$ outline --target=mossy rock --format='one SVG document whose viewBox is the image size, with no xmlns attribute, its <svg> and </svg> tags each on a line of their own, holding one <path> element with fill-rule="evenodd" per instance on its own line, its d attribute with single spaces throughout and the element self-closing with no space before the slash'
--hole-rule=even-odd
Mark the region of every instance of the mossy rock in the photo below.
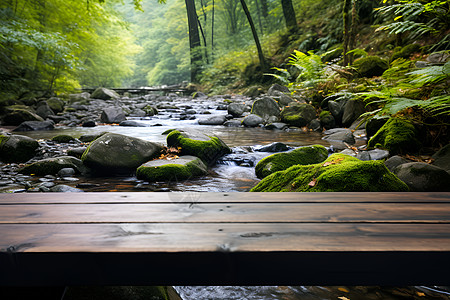
<svg viewBox="0 0 450 300">
<path fill-rule="evenodd" d="M 16 163 L 25 162 L 35 156 L 36 150 L 39 146 L 37 141 L 29 137 L 18 135 L 9 135 L 11 136 L 0 135 L 0 161 L 7 163 Z"/>
<path fill-rule="evenodd" d="M 51 140 L 58 143 L 68 143 L 75 140 L 75 138 L 69 135 L 56 135 L 58 136 L 54 136 Z"/>
<path fill-rule="evenodd" d="M 393 155 L 401 153 L 409 153 L 417 151 L 421 148 L 421 143 L 418 138 L 418 133 L 414 125 L 409 121 L 396 118 L 391 118 L 386 122 L 368 142 L 368 148 L 383 148 L 390 151 L 389 152 Z"/>
<path fill-rule="evenodd" d="M 207 174 L 207 167 L 200 158 L 194 156 L 186 155 L 171 160 L 159 159 L 150 161 L 142 165 L 137 169 L 136 174 L 137 178 L 150 182 L 162 181 L 185 180 L 194 177 L 202 176 Z"/>
<path fill-rule="evenodd" d="M 7 107 L 5 116 L 3 118 L 3 125 L 11 125 L 16 126 L 26 121 L 44 121 L 44 119 L 38 115 L 36 113 L 33 109 L 24 105 L 14 105 L 14 106 Z"/>
<path fill-rule="evenodd" d="M 391 58 L 391 61 L 393 61 L 399 58 L 401 58 L 408 59 L 413 53 L 420 52 L 420 50 L 421 46 L 417 44 L 409 44 L 402 48 L 396 50 L 398 51 L 393 50 L 395 51 L 394 52 Z"/>
<path fill-rule="evenodd" d="M 152 116 L 156 115 L 158 114 L 158 110 L 156 108 L 149 105 L 148 105 L 141 109 L 147 114 L 145 115 Z"/>
<path fill-rule="evenodd" d="M 299 104 L 295 104 L 287 106 L 281 111 L 281 121 L 289 125 L 299 127 L 303 127 L 310 123 L 314 119 L 316 118 L 316 111 L 312 105 L 301 103 L 297 103 Z"/>
<path fill-rule="evenodd" d="M 191 155 L 199 157 L 207 165 L 213 165 L 217 159 L 223 155 L 231 153 L 231 149 L 221 140 L 217 137 L 210 137 L 199 132 L 191 130 L 187 131 L 173 130 L 167 136 L 167 143 L 168 147 L 173 147 L 180 148 L 180 155 Z"/>
<path fill-rule="evenodd" d="M 370 56 L 362 58 L 361 58 L 355 61 L 353 65 L 356 69 L 357 74 L 361 77 L 365 77 L 370 78 L 376 76 L 381 76 L 389 67 L 389 66 L 388 62 L 384 60 L 377 56 Z"/>
<path fill-rule="evenodd" d="M 56 113 L 62 112 L 64 111 L 65 103 L 64 101 L 59 98 L 55 97 L 52 97 L 46 101 L 49 107 Z"/>
<path fill-rule="evenodd" d="M 31 164 L 25 166 L 19 170 L 20 173 L 27 174 L 33 174 L 41 176 L 44 175 L 56 175 L 61 169 L 66 168 L 71 168 L 75 169 L 79 173 L 85 173 L 86 170 L 81 160 L 75 157 L 69 156 L 59 156 L 61 157 L 50 158 L 41 160 Z"/>
<path fill-rule="evenodd" d="M 332 155 L 322 163 L 310 165 L 296 165 L 291 167 L 284 171 L 276 172 L 266 177 L 256 186 L 250 192 L 405 192 L 409 190 L 407 185 L 389 171 L 382 161 L 362 161 L 348 155 L 338 153 Z"/>
<path fill-rule="evenodd" d="M 330 129 L 335 127 L 336 123 L 335 119 L 331 113 L 331 112 L 325 110 L 320 113 L 319 117 L 321 125 L 326 129 Z"/>
<path fill-rule="evenodd" d="M 328 153 L 327 149 L 323 146 L 319 145 L 314 145 L 312 146 L 302 147 L 289 152 L 279 153 L 274 154 L 266 157 L 259 161 L 255 167 L 255 172 L 258 178 L 263 178 L 275 172 L 285 170 L 294 165 L 303 165 L 314 164 L 322 162 L 328 157 Z"/>
</svg>

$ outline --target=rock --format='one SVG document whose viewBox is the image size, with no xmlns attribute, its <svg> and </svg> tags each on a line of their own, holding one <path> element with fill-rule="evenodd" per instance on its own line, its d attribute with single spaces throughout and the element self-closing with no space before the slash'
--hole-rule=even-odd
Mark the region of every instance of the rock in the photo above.
<svg viewBox="0 0 450 300">
<path fill-rule="evenodd" d="M 29 121 L 44 121 L 44 119 L 38 115 L 36 113 L 34 110 L 26 106 L 20 105 L 15 105 L 6 108 L 6 113 L 3 118 L 3 125 L 7 125 L 16 126 L 24 122 Z"/>
<path fill-rule="evenodd" d="M 93 120 L 87 120 L 82 123 L 82 127 L 95 127 L 97 125 L 95 121 Z"/>
<path fill-rule="evenodd" d="M 433 160 L 434 160 L 432 164 L 441 168 L 445 170 L 450 173 L 450 144 L 447 144 L 447 145 L 443 147 L 437 152 L 432 156 Z"/>
<path fill-rule="evenodd" d="M 365 112 L 365 103 L 359 100 L 350 100 L 345 103 L 342 119 L 342 124 L 346 127 L 347 127 L 351 126 L 353 122 L 359 118 L 359 116 Z"/>
<path fill-rule="evenodd" d="M 373 149 L 375 150 L 370 150 L 366 152 L 370 155 L 370 159 L 373 160 L 381 160 L 385 159 L 389 157 L 389 151 L 380 149 Z"/>
<path fill-rule="evenodd" d="M 278 122 L 274 122 L 269 124 L 268 124 L 263 128 L 270 130 L 276 129 L 279 130 L 283 130 L 287 128 L 287 124 L 286 123 Z"/>
<path fill-rule="evenodd" d="M 78 139 L 82 142 L 86 143 L 91 142 L 103 135 L 109 132 L 103 132 L 99 134 L 89 134 L 83 135 Z"/>
<path fill-rule="evenodd" d="M 345 99 L 338 102 L 332 100 L 328 101 L 328 107 L 332 115 L 335 119 L 336 125 L 338 125 L 342 124 L 342 119 L 344 111 L 344 107 L 348 100 Z"/>
<path fill-rule="evenodd" d="M 75 169 L 71 168 L 64 168 L 60 170 L 59 170 L 57 174 L 60 177 L 69 177 L 75 175 L 76 173 Z"/>
<path fill-rule="evenodd" d="M 390 118 L 380 129 L 368 142 L 368 148 L 380 148 L 387 149 L 392 154 L 397 154 L 406 152 L 411 153 L 416 151 L 421 148 L 421 143 L 418 138 L 418 134 L 416 129 L 413 124 L 409 121 L 395 118 Z"/>
<path fill-rule="evenodd" d="M 115 91 L 100 87 L 99 87 L 92 93 L 91 98 L 96 99 L 107 100 L 114 99 L 118 99 L 121 97 Z"/>
<path fill-rule="evenodd" d="M 139 117 L 141 118 L 146 116 L 147 115 L 146 112 L 141 109 L 133 109 L 130 114 L 131 117 Z"/>
<path fill-rule="evenodd" d="M 257 97 L 265 92 L 263 90 L 261 87 L 257 86 L 251 86 L 243 92 L 243 95 L 249 97 L 253 97 L 251 98 Z"/>
<path fill-rule="evenodd" d="M 54 115 L 50 115 L 48 116 L 46 117 L 55 123 L 58 123 L 68 120 L 65 116 L 58 116 Z"/>
<path fill-rule="evenodd" d="M 314 119 L 316 118 L 316 111 L 313 106 L 307 104 L 303 104 L 295 104 L 284 108 L 281 113 L 281 121 L 289 125 L 299 127 L 303 127 L 310 123 Z"/>
<path fill-rule="evenodd" d="M 226 104 L 219 104 L 216 108 L 216 110 L 226 110 L 228 109 L 228 105 Z"/>
<path fill-rule="evenodd" d="M 252 106 L 251 113 L 259 116 L 266 120 L 271 116 L 274 116 L 279 117 L 280 115 L 280 109 L 276 101 L 269 97 L 264 97 L 260 99 L 258 99 L 254 102 Z"/>
<path fill-rule="evenodd" d="M 255 151 L 262 152 L 282 152 L 290 149 L 292 148 L 283 143 L 279 142 L 275 142 L 268 145 L 262 146 L 259 147 L 254 149 Z"/>
<path fill-rule="evenodd" d="M 442 51 L 440 52 L 436 52 L 432 53 L 427 57 L 427 61 L 433 64 L 443 64 L 447 62 L 449 60 L 450 56 L 446 51 Z"/>
<path fill-rule="evenodd" d="M 230 120 L 226 121 L 223 125 L 223 126 L 230 127 L 240 127 L 242 125 L 242 121 L 236 120 Z"/>
<path fill-rule="evenodd" d="M 279 153 L 274 154 L 264 158 L 259 161 L 255 167 L 255 173 L 258 178 L 264 178 L 269 175 L 276 172 L 285 170 L 294 165 L 304 165 L 315 164 L 324 161 L 328 156 L 328 150 L 324 147 L 320 145 L 313 145 L 315 146 L 310 146 L 298 148 L 289 152 Z"/>
<path fill-rule="evenodd" d="M 22 123 L 16 128 L 12 131 L 20 132 L 25 131 L 37 131 L 48 130 L 52 130 L 54 129 L 54 125 L 53 121 L 26 121 Z"/>
<path fill-rule="evenodd" d="M 85 100 L 89 100 L 90 96 L 91 95 L 87 92 L 82 92 L 84 93 L 73 94 L 69 94 L 69 100 L 71 103 L 76 102 L 82 101 Z"/>
<path fill-rule="evenodd" d="M 147 116 L 153 116 L 158 114 L 158 112 L 157 108 L 154 107 L 149 105 L 147 105 L 141 109 L 146 113 Z"/>
<path fill-rule="evenodd" d="M 183 180 L 208 174 L 207 167 L 200 158 L 194 156 L 186 155 L 171 160 L 159 159 L 150 161 L 142 165 L 137 169 L 136 174 L 137 178 L 143 180 L 150 182 L 163 181 Z"/>
<path fill-rule="evenodd" d="M 0 134 L 0 161 L 7 163 L 16 162 L 25 162 L 35 156 L 36 151 L 39 146 L 38 142 L 35 140 L 26 136 L 16 135 L 5 136 Z"/>
<path fill-rule="evenodd" d="M 336 153 L 329 157 L 322 163 L 306 165 L 295 165 L 283 171 L 276 172 L 266 177 L 256 186 L 250 192 L 403 192 L 408 191 L 408 186 L 399 179 L 385 167 L 382 161 L 361 161 L 356 158 L 344 154 Z"/>
<path fill-rule="evenodd" d="M 242 122 L 243 125 L 247 127 L 256 127 L 264 123 L 264 119 L 263 118 L 259 116 L 254 114 L 249 114 L 251 115 L 246 116 Z"/>
<path fill-rule="evenodd" d="M 416 61 L 415 63 L 415 67 L 419 69 L 429 67 L 431 64 L 425 61 Z"/>
<path fill-rule="evenodd" d="M 180 155 L 191 155 L 199 157 L 207 165 L 213 165 L 220 156 L 231 153 L 231 149 L 221 140 L 217 137 L 213 136 L 211 137 L 195 130 L 173 130 L 167 136 L 167 146 L 176 148 L 180 147 Z"/>
<path fill-rule="evenodd" d="M 367 137 L 371 137 L 376 134 L 379 129 L 390 119 L 388 118 L 379 118 L 373 117 L 368 120 L 365 127 L 366 127 L 366 131 Z"/>
<path fill-rule="evenodd" d="M 325 136 L 322 139 L 326 140 L 333 144 L 334 143 L 346 143 L 350 145 L 351 145 L 355 144 L 355 140 L 352 131 L 348 129 L 344 129 L 340 130 Z"/>
<path fill-rule="evenodd" d="M 87 147 L 79 147 L 75 148 L 72 148 L 67 150 L 67 155 L 75 157 L 79 159 L 81 159 L 82 154 L 86 151 Z"/>
<path fill-rule="evenodd" d="M 119 123 L 119 126 L 134 127 L 149 127 L 148 125 L 143 123 L 131 120 L 126 120 Z"/>
<path fill-rule="evenodd" d="M 64 107 L 65 105 L 64 101 L 59 98 L 55 97 L 52 97 L 46 101 L 51 110 L 56 113 L 56 114 L 64 111 Z"/>
<path fill-rule="evenodd" d="M 227 121 L 227 120 L 225 115 L 217 115 L 202 119 L 200 119 L 198 121 L 199 125 L 221 125 Z"/>
<path fill-rule="evenodd" d="M 368 56 L 359 59 L 354 62 L 352 66 L 356 68 L 357 75 L 360 77 L 365 77 L 370 78 L 376 76 L 380 76 L 387 70 L 389 66 L 388 62 L 384 60 L 377 56 Z"/>
<path fill-rule="evenodd" d="M 207 98 L 207 95 L 202 92 L 195 92 L 192 96 L 193 99 L 203 98 Z"/>
<path fill-rule="evenodd" d="M 420 51 L 421 46 L 418 44 L 409 44 L 405 46 L 396 51 L 394 48 L 394 52 L 391 58 L 391 62 L 399 58 L 409 59 L 411 55 Z"/>
<path fill-rule="evenodd" d="M 54 136 L 51 140 L 58 143 L 68 143 L 72 141 L 75 141 L 76 139 L 69 135 L 56 135 L 58 136 Z"/>
<path fill-rule="evenodd" d="M 51 115 L 55 115 L 55 114 L 51 108 L 49 106 L 46 101 L 42 101 L 37 104 L 36 113 L 37 114 L 44 119 Z"/>
<path fill-rule="evenodd" d="M 103 110 L 101 114 L 100 118 L 103 123 L 111 124 L 112 123 L 119 123 L 125 120 L 126 120 L 125 114 L 121 107 L 108 107 Z"/>
<path fill-rule="evenodd" d="M 277 96 L 276 90 L 277 91 L 284 93 L 290 93 L 290 90 L 285 86 L 283 86 L 279 84 L 273 84 L 269 89 L 267 93 L 270 96 Z"/>
<path fill-rule="evenodd" d="M 246 108 L 246 104 L 240 103 L 232 103 L 228 105 L 227 109 L 229 114 L 230 114 L 234 117 L 240 117 L 245 112 Z"/>
<path fill-rule="evenodd" d="M 450 191 L 450 174 L 443 169 L 426 163 L 418 162 L 412 162 L 410 163 L 402 164 L 398 166 L 394 169 L 394 172 L 398 177 L 400 179 L 407 184 L 412 192 L 446 192 Z"/>
<path fill-rule="evenodd" d="M 66 168 L 71 168 L 75 169 L 79 173 L 85 173 L 86 169 L 83 165 L 81 160 L 71 156 L 61 156 L 59 157 L 50 158 L 41 160 L 25 166 L 20 169 L 19 168 L 19 172 L 25 174 L 33 174 L 41 176 L 44 175 L 56 175 L 61 169 Z"/>
<path fill-rule="evenodd" d="M 50 187 L 50 192 L 70 193 L 75 192 L 84 192 L 83 190 L 69 186 L 60 184 L 61 185 L 57 185 L 51 188 Z"/>
<path fill-rule="evenodd" d="M 131 173 L 142 164 L 158 156 L 163 148 L 162 145 L 136 138 L 114 133 L 106 133 L 93 141 L 83 155 L 81 159 L 86 166 L 90 168 L 93 172 L 98 174 L 105 173 Z"/>
<path fill-rule="evenodd" d="M 335 119 L 332 114 L 328 111 L 322 111 L 319 116 L 321 126 L 326 129 L 330 129 L 335 127 L 336 125 Z"/>
<path fill-rule="evenodd" d="M 322 128 L 321 123 L 319 119 L 313 119 L 307 126 L 309 129 L 317 132 L 321 132 L 322 130 Z"/>
<path fill-rule="evenodd" d="M 391 157 L 384 162 L 387 168 L 392 172 L 394 171 L 396 167 L 402 164 L 408 163 L 412 161 L 396 155 Z"/>
</svg>

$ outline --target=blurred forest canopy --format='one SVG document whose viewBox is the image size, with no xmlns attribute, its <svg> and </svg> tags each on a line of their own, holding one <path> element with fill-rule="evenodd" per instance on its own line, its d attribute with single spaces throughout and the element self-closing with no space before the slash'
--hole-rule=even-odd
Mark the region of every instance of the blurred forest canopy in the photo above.
<svg viewBox="0 0 450 300">
<path fill-rule="evenodd" d="M 123 0 L 1 0 L 0 8 L 0 93 L 3 97 L 23 98 L 29 91 L 40 92 L 39 96 L 72 91 L 76 88 L 102 86 L 106 87 L 162 85 L 176 84 L 190 80 L 191 60 L 193 55 L 200 58 L 195 62 L 200 74 L 196 79 L 210 92 L 218 92 L 225 88 L 242 88 L 254 84 L 264 84 L 268 79 L 258 65 L 258 56 L 251 30 L 240 0 Z M 432 50 L 446 50 L 450 42 L 448 18 L 449 1 L 387 0 L 245 0 L 261 41 L 263 55 L 271 67 L 285 67 L 289 56 L 296 50 L 306 53 L 312 49 L 316 54 L 329 55 L 341 54 L 345 34 L 354 39 L 348 39 L 348 50 L 359 48 L 365 53 L 374 53 L 387 56 L 396 47 L 420 40 L 436 47 Z M 198 22 L 200 46 L 192 50 L 189 41 L 189 31 L 186 7 L 188 2 L 195 5 Z M 343 9 L 349 10 L 343 17 Z M 373 12 L 380 6 L 382 11 Z M 345 30 L 346 19 L 349 27 Z"/>
</svg>

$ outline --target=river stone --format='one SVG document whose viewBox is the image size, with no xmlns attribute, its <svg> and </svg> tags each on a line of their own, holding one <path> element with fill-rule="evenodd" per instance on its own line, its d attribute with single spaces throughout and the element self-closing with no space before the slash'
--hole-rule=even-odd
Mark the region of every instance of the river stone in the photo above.
<svg viewBox="0 0 450 300">
<path fill-rule="evenodd" d="M 396 155 L 395 155 L 386 160 L 385 163 L 386 167 L 392 172 L 394 171 L 396 167 L 402 164 L 408 163 L 412 162 L 411 161 L 400 156 Z"/>
<path fill-rule="evenodd" d="M 34 131 L 53 130 L 54 128 L 54 122 L 52 121 L 26 121 L 22 123 L 16 128 L 12 131 L 20 132 L 25 131 Z"/>
<path fill-rule="evenodd" d="M 24 122 L 29 121 L 44 121 L 44 119 L 37 114 L 36 113 L 32 108 L 26 106 L 20 105 L 15 105 L 6 108 L 6 113 L 3 118 L 2 123 L 4 125 L 9 125 L 16 126 Z"/>
<path fill-rule="evenodd" d="M 348 129 L 340 128 L 340 130 L 332 131 L 327 130 L 325 133 L 328 132 L 334 132 L 330 134 L 323 137 L 322 139 L 329 141 L 331 143 L 335 142 L 340 143 L 346 143 L 350 145 L 351 145 L 355 144 L 355 140 L 352 131 Z"/>
<path fill-rule="evenodd" d="M 271 174 L 276 172 L 285 170 L 294 165 L 306 165 L 318 163 L 324 161 L 328 156 L 328 150 L 324 146 L 318 145 L 314 145 L 312 146 L 308 146 L 295 149 L 289 152 L 286 152 L 273 154 L 260 160 L 255 167 L 255 173 L 257 177 L 262 179 Z"/>
<path fill-rule="evenodd" d="M 64 111 L 65 102 L 59 98 L 55 97 L 51 97 L 53 98 L 50 98 L 46 101 L 51 110 L 56 113 L 56 114 Z"/>
<path fill-rule="evenodd" d="M 322 130 L 322 128 L 321 123 L 319 119 L 313 119 L 307 126 L 310 130 L 318 132 L 321 132 Z"/>
<path fill-rule="evenodd" d="M 255 148 L 255 151 L 262 152 L 282 152 L 290 149 L 292 148 L 283 143 L 279 142 L 275 142 L 268 145 L 261 146 L 257 148 Z"/>
<path fill-rule="evenodd" d="M 75 169 L 71 168 L 64 168 L 60 170 L 59 170 L 57 174 L 60 177 L 70 177 L 76 174 L 76 173 Z"/>
<path fill-rule="evenodd" d="M 146 112 L 141 109 L 136 108 L 132 110 L 130 114 L 131 117 L 139 117 L 141 118 L 146 116 Z"/>
<path fill-rule="evenodd" d="M 402 164 L 398 166 L 394 169 L 394 172 L 398 177 L 400 179 L 407 184 L 412 192 L 446 192 L 450 191 L 450 174 L 443 169 L 426 163 L 418 162 L 412 162 L 410 163 Z"/>
<path fill-rule="evenodd" d="M 36 150 L 39 146 L 38 142 L 32 138 L 20 135 L 14 135 L 6 136 L 0 134 L 0 161 L 8 163 L 15 162 L 25 162 L 35 156 Z"/>
<path fill-rule="evenodd" d="M 103 110 L 101 114 L 100 118 L 103 123 L 109 123 L 107 124 L 115 123 L 119 123 L 125 120 L 126 120 L 125 114 L 121 107 L 108 107 Z"/>
<path fill-rule="evenodd" d="M 362 161 L 356 158 L 340 153 L 335 153 L 330 156 L 323 162 L 317 164 L 301 165 L 294 165 L 286 170 L 273 173 L 261 180 L 259 184 L 250 191 L 252 192 L 404 192 L 408 191 L 408 186 L 399 179 L 385 167 L 382 161 Z"/>
<path fill-rule="evenodd" d="M 447 146 L 442 147 L 439 151 L 435 153 L 432 157 L 435 160 L 432 164 L 441 168 L 445 170 L 450 173 L 450 144 L 445 145 Z"/>
<path fill-rule="evenodd" d="M 313 106 L 308 104 L 298 103 L 299 104 L 294 104 L 286 107 L 282 110 L 281 115 L 281 121 L 290 125 L 298 127 L 303 127 L 309 124 L 312 120 L 316 118 L 316 111 Z"/>
<path fill-rule="evenodd" d="M 199 125 L 221 125 L 227 121 L 227 120 L 225 115 L 217 115 L 202 119 L 200 119 L 198 121 Z"/>
<path fill-rule="evenodd" d="M 137 178 L 143 180 L 150 182 L 163 181 L 174 181 L 183 180 L 208 174 L 207 167 L 201 159 L 195 156 L 185 155 L 171 160 L 161 159 L 150 161 L 142 165 L 137 169 L 136 174 Z"/>
<path fill-rule="evenodd" d="M 80 192 L 84 192 L 83 190 L 69 186 L 60 184 L 61 185 L 57 185 L 49 189 L 51 190 L 48 191 L 52 192 L 67 193 L 71 193 L 75 192 L 79 193 Z"/>
<path fill-rule="evenodd" d="M 93 141 L 83 155 L 81 159 L 85 165 L 91 169 L 95 173 L 131 173 L 142 164 L 151 159 L 158 156 L 163 148 L 162 145 L 136 138 L 114 133 L 106 133 Z"/>
<path fill-rule="evenodd" d="M 271 98 L 269 97 L 264 97 L 260 99 L 258 99 L 254 102 L 252 106 L 251 113 L 259 116 L 266 120 L 271 116 L 274 116 L 279 117 L 280 115 L 280 109 L 277 102 Z"/>
<path fill-rule="evenodd" d="M 93 120 L 87 120 L 82 123 L 82 127 L 94 127 L 96 126 L 96 122 Z"/>
<path fill-rule="evenodd" d="M 278 122 L 275 122 L 268 124 L 263 128 L 271 130 L 275 129 L 279 130 L 283 130 L 287 128 L 287 124 L 286 123 Z"/>
<path fill-rule="evenodd" d="M 342 119 L 342 124 L 346 127 L 350 127 L 354 121 L 358 119 L 360 115 L 364 113 L 365 111 L 365 103 L 359 100 L 348 100 L 344 107 Z"/>
<path fill-rule="evenodd" d="M 90 96 L 91 95 L 87 92 L 82 92 L 84 93 L 73 94 L 69 94 L 69 100 L 71 103 L 76 102 L 82 101 L 85 100 L 89 100 Z"/>
<path fill-rule="evenodd" d="M 432 53 L 427 57 L 427 61 L 434 64 L 443 64 L 450 59 L 450 54 L 449 54 L 444 51 L 440 51 L 442 52 L 436 52 Z"/>
<path fill-rule="evenodd" d="M 180 155 L 192 155 L 201 158 L 206 165 L 213 165 L 220 156 L 231 153 L 231 149 L 220 139 L 214 136 L 208 136 L 196 130 L 191 129 L 187 130 L 175 130 L 170 132 L 167 136 L 167 146 L 170 147 L 180 148 Z"/>
<path fill-rule="evenodd" d="M 242 125 L 242 121 L 236 120 L 230 120 L 226 121 L 223 125 L 223 126 L 230 127 L 240 127 Z"/>
<path fill-rule="evenodd" d="M 78 147 L 74 148 L 71 148 L 67 150 L 67 153 L 70 157 L 71 156 L 81 159 L 82 154 L 86 151 L 87 147 Z"/>
<path fill-rule="evenodd" d="M 234 117 L 240 117 L 245 112 L 246 108 L 246 104 L 240 103 L 232 103 L 228 105 L 227 109 L 229 114 L 230 114 Z"/>
<path fill-rule="evenodd" d="M 42 101 L 37 104 L 36 113 L 37 114 L 44 119 L 51 115 L 55 115 L 55 114 L 46 101 Z"/>
<path fill-rule="evenodd" d="M 71 168 L 75 169 L 79 173 L 85 173 L 86 169 L 83 164 L 81 160 L 75 157 L 69 156 L 61 156 L 59 157 L 49 158 L 41 160 L 25 166 L 20 169 L 19 168 L 19 172 L 25 174 L 33 174 L 41 176 L 42 175 L 55 175 L 62 169 L 67 168 Z"/>
<path fill-rule="evenodd" d="M 289 93 L 290 93 L 290 90 L 285 86 L 283 86 L 279 84 L 273 84 L 269 89 L 267 93 L 270 96 L 277 96 L 278 93 L 276 92 Z"/>
<path fill-rule="evenodd" d="M 348 100 L 346 99 L 344 99 L 340 101 L 339 102 L 330 100 L 328 103 L 328 107 L 332 115 L 335 119 L 336 124 L 340 125 L 341 123 L 342 125 L 342 119 L 344 111 L 344 107 Z"/>
<path fill-rule="evenodd" d="M 247 127 L 255 127 L 259 125 L 264 123 L 264 119 L 263 118 L 259 116 L 254 114 L 249 114 L 251 115 L 246 116 L 242 122 L 243 125 Z"/>
<path fill-rule="evenodd" d="M 112 99 L 116 99 L 120 98 L 119 93 L 118 95 L 115 91 L 105 88 L 99 87 L 92 93 L 91 98 L 95 99 L 108 100 Z"/>
<path fill-rule="evenodd" d="M 126 120 L 119 123 L 119 126 L 132 127 L 149 127 L 148 125 L 143 123 L 132 120 Z"/>
<path fill-rule="evenodd" d="M 332 114 L 328 111 L 322 111 L 319 117 L 321 125 L 323 128 L 328 129 L 334 128 L 336 126 L 336 122 L 335 119 Z"/>
</svg>

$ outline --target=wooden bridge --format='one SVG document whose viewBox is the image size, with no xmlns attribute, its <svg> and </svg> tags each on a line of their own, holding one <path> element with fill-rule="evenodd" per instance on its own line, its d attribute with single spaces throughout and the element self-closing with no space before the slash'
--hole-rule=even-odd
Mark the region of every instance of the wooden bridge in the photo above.
<svg viewBox="0 0 450 300">
<path fill-rule="evenodd" d="M 450 285 L 450 193 L 69 193 L 40 193 L 36 194 L 0 194 L 0 286 L 135 285 L 409 285 Z"/>
</svg>

